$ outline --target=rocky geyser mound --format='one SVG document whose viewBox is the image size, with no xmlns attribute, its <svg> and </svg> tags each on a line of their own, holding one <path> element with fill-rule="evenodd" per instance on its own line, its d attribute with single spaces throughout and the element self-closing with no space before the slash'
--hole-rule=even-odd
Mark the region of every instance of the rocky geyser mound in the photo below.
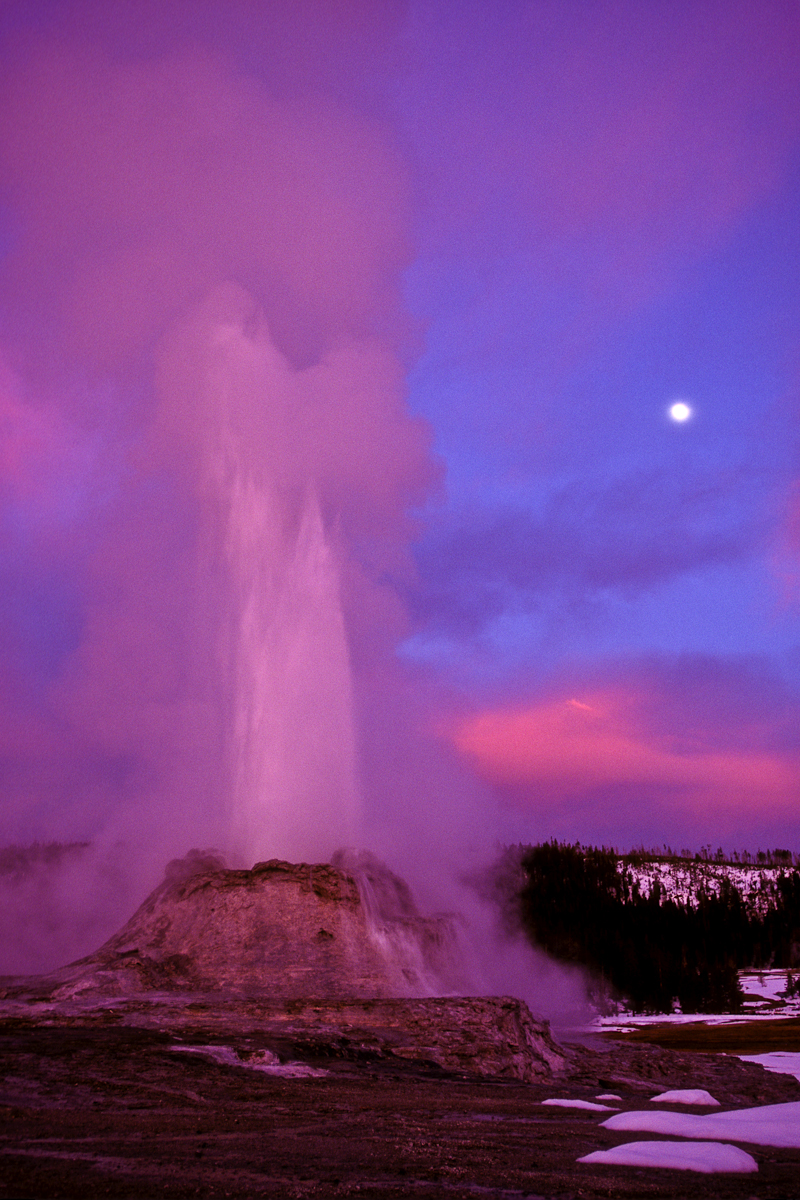
<svg viewBox="0 0 800 1200">
<path fill-rule="evenodd" d="M 224 869 L 216 859 L 190 857 L 170 863 L 165 880 L 144 902 L 126 925 L 96 952 L 44 978 L 52 982 L 54 1000 L 80 994 L 129 995 L 144 991 L 182 990 L 250 994 L 261 991 L 273 998 L 306 997 L 342 997 L 365 998 L 416 997 L 463 991 L 465 983 L 455 926 L 451 918 L 419 916 L 402 881 L 384 869 L 381 892 L 349 871 L 326 864 L 294 864 L 277 860 L 257 864 L 250 870 Z M 381 903 L 389 887 L 394 903 Z"/>
</svg>

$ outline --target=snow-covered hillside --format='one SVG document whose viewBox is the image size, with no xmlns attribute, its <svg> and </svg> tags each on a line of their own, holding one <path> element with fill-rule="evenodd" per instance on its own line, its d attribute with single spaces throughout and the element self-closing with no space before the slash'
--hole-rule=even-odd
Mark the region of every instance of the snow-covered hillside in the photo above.
<svg viewBox="0 0 800 1200">
<path fill-rule="evenodd" d="M 788 851 L 759 852 L 757 862 L 739 854 L 727 863 L 719 856 L 633 851 L 622 855 L 616 850 L 551 842 L 516 849 L 516 857 L 506 854 L 498 877 L 510 898 L 515 885 L 520 922 L 531 941 L 559 960 L 584 965 L 598 982 L 599 994 L 623 999 L 634 1013 L 669 1013 L 679 1006 L 682 1013 L 740 1012 L 756 1000 L 745 1000 L 737 972 L 786 971 L 781 990 L 793 999 L 799 989 L 795 975 L 800 967 L 800 865 Z"/>
<path fill-rule="evenodd" d="M 761 916 L 773 905 L 778 877 L 795 868 L 746 864 L 735 864 L 686 859 L 653 859 L 633 864 L 625 859 L 619 859 L 618 870 L 642 896 L 649 896 L 656 881 L 660 888 L 662 899 L 671 899 L 678 903 L 696 905 L 699 894 L 718 896 L 725 880 L 737 890 L 749 913 Z"/>
</svg>

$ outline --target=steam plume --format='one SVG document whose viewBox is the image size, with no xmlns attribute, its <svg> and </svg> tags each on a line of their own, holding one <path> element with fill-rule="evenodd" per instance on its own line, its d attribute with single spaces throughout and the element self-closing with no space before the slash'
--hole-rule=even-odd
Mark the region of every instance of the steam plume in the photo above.
<svg viewBox="0 0 800 1200">
<path fill-rule="evenodd" d="M 387 129 L 316 93 L 288 99 L 202 50 L 178 50 L 138 62 L 64 39 L 20 41 L 9 55 L 1 96 L 0 161 L 15 222 L 1 299 L 9 386 L 4 388 L 19 453 L 4 471 L 27 481 L 17 508 L 38 514 L 40 554 L 19 587 L 30 592 L 32 570 L 68 578 L 75 620 L 54 621 L 51 649 L 33 694 L 23 662 L 18 683 L 7 682 L 2 708 L 37 724 L 14 763 L 15 800 L 6 811 L 5 840 L 91 840 L 101 857 L 124 855 L 135 878 L 117 890 L 119 909 L 102 914 L 110 931 L 171 857 L 195 844 L 220 846 L 243 857 L 321 858 L 360 836 L 356 719 L 359 690 L 379 700 L 383 665 L 404 618 L 391 580 L 408 571 L 408 507 L 434 480 L 427 428 L 406 411 L 403 378 L 408 326 L 398 299 L 397 276 L 407 257 L 405 176 Z M 33 658 L 41 631 L 34 626 L 21 652 Z M 41 469 L 42 446 L 53 449 L 58 469 Z"/>
</svg>

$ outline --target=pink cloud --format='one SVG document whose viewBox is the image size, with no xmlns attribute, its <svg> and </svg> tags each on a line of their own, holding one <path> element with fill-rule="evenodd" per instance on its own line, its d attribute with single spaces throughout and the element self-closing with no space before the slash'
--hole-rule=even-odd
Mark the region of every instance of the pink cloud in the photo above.
<svg viewBox="0 0 800 1200">
<path fill-rule="evenodd" d="M 751 809 L 761 805 L 786 813 L 793 804 L 800 778 L 800 759 L 795 752 L 741 745 L 736 747 L 714 738 L 712 731 L 695 730 L 690 740 L 679 727 L 672 733 L 665 732 L 662 712 L 653 720 L 652 700 L 619 688 L 566 698 L 546 699 L 529 705 L 485 710 L 451 725 L 448 736 L 481 776 L 528 799 L 527 804 L 547 810 L 571 795 L 583 805 L 594 795 L 604 797 L 610 789 L 639 790 L 646 796 L 661 795 L 660 807 Z"/>
</svg>

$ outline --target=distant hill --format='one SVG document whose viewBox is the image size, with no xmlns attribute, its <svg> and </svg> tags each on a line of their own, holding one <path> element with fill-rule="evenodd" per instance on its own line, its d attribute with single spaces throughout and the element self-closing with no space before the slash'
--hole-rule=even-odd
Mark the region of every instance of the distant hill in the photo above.
<svg viewBox="0 0 800 1200">
<path fill-rule="evenodd" d="M 638 855 L 628 855 L 617 858 L 618 871 L 625 874 L 638 889 L 641 895 L 647 897 L 655 887 L 659 888 L 661 896 L 681 904 L 697 907 L 703 897 L 720 895 L 729 886 L 735 888 L 748 914 L 762 916 L 781 904 L 781 879 L 798 872 L 794 865 L 757 865 L 696 859 L 666 858 L 640 859 Z"/>
<path fill-rule="evenodd" d="M 496 870 L 496 892 L 510 922 L 520 924 L 529 938 L 557 959 L 586 967 L 594 980 L 598 998 L 624 998 L 635 1011 L 668 1012 L 679 1006 L 683 1012 L 740 1011 L 743 1000 L 737 974 L 740 969 L 775 967 L 800 969 L 800 868 L 791 852 L 781 850 L 724 859 L 721 853 L 690 856 L 641 850 L 622 854 L 615 850 L 554 842 L 507 848 Z"/>
</svg>

